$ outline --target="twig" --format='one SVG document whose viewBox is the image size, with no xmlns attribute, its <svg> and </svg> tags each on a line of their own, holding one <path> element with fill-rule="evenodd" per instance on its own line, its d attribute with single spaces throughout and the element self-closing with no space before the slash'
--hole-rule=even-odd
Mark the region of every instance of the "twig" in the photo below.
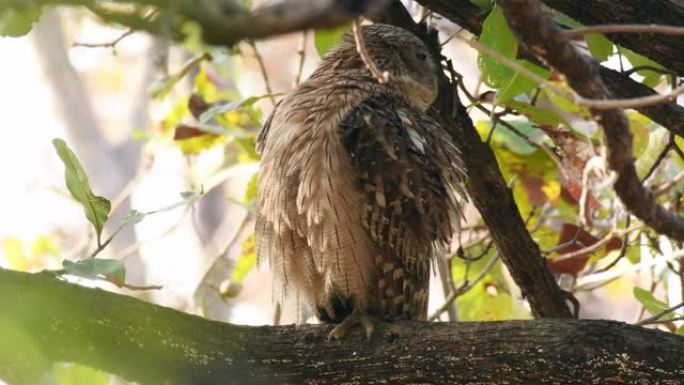
<svg viewBox="0 0 684 385">
<path fill-rule="evenodd" d="M 598 270 L 594 273 L 600 273 L 609 270 L 613 267 L 626 255 L 626 251 L 628 246 L 629 237 L 629 233 L 625 233 L 622 239 L 621 246 L 618 256 L 606 266 Z M 631 220 L 631 216 L 627 215 L 626 223 L 626 227 L 629 228 Z"/>
<path fill-rule="evenodd" d="M 579 208 L 578 215 L 580 221 L 583 225 L 590 226 L 592 221 L 591 214 L 589 211 L 589 179 L 592 173 L 597 173 L 602 171 L 605 166 L 604 157 L 595 156 L 586 162 L 582 175 L 582 190 L 578 204 Z"/>
<path fill-rule="evenodd" d="M 154 155 L 150 154 L 144 154 L 141 158 L 135 175 L 111 202 L 110 214 L 116 211 L 122 203 L 126 200 L 148 172 L 150 170 L 154 160 Z"/>
<path fill-rule="evenodd" d="M 662 75 L 677 76 L 675 72 L 664 68 L 660 68 L 649 65 L 640 65 L 631 68 L 625 71 L 619 71 L 623 74 L 628 76 L 632 74 L 637 72 L 646 70 L 654 72 Z"/>
<path fill-rule="evenodd" d="M 389 82 L 389 72 L 380 70 L 372 59 L 367 52 L 364 39 L 362 35 L 361 29 L 359 25 L 358 19 L 355 19 L 352 26 L 352 29 L 356 45 L 357 52 L 358 52 L 363 62 L 371 73 L 373 77 L 377 79 L 380 84 L 385 84 Z"/>
<path fill-rule="evenodd" d="M 684 307 L 684 302 L 681 303 L 673 306 L 663 310 L 660 312 L 650 317 L 635 323 L 635 325 L 640 326 L 646 325 L 658 320 L 664 316 L 676 310 Z"/>
<path fill-rule="evenodd" d="M 111 48 L 114 54 L 116 51 L 116 45 L 122 40 L 128 36 L 136 32 L 133 28 L 129 28 L 128 30 L 115 39 L 109 42 L 99 43 L 90 43 L 76 42 L 72 43 L 72 47 L 77 47 L 98 48 Z"/>
<path fill-rule="evenodd" d="M 570 259 L 586 254 L 591 253 L 597 250 L 606 244 L 614 237 L 618 235 L 628 234 L 629 233 L 641 229 L 642 228 L 638 227 L 633 228 L 620 230 L 615 230 L 609 233 L 605 236 L 593 244 L 572 252 L 560 255 L 556 258 L 554 258 L 554 261 L 561 261 Z"/>
<path fill-rule="evenodd" d="M 670 35 L 684 35 L 684 27 L 679 27 L 666 25 L 650 24 L 607 24 L 605 25 L 599 25 L 576 28 L 565 32 L 562 35 L 568 39 L 575 39 L 590 33 L 654 33 Z"/>
<path fill-rule="evenodd" d="M 433 321 L 439 317 L 444 311 L 448 310 L 454 300 L 471 289 L 487 275 L 495 265 L 499 258 L 498 252 L 487 263 L 476 277 L 472 281 L 468 281 L 467 276 L 467 272 L 463 283 L 455 291 L 453 291 L 445 301 L 433 314 L 428 317 L 428 321 Z"/>
<path fill-rule="evenodd" d="M 209 286 L 208 282 L 212 273 L 220 260 L 224 257 L 237 241 L 247 225 L 253 218 L 253 214 L 247 212 L 239 224 L 227 238 L 225 245 L 220 250 L 213 259 L 211 266 L 207 270 L 200 281 L 195 292 L 196 297 L 201 287 Z"/>
<path fill-rule="evenodd" d="M 154 240 L 162 238 L 176 230 L 182 223 L 184 218 L 190 210 L 191 205 L 187 205 L 184 209 L 179 220 L 175 223 L 162 232 L 155 236 L 151 238 L 145 240 L 141 240 L 129 246 L 123 250 L 112 259 L 124 260 L 139 251 L 144 244 Z"/>
<path fill-rule="evenodd" d="M 684 180 L 684 171 L 681 171 L 673 177 L 668 181 L 652 189 L 654 195 L 659 196 L 663 195 L 667 193 L 675 186 L 683 180 Z"/>
<path fill-rule="evenodd" d="M 259 52 L 254 41 L 248 39 L 248 44 L 252 47 L 254 54 L 259 66 L 264 83 L 266 91 L 269 95 L 269 99 L 274 107 L 276 106 L 276 102 L 275 98 L 274 93 L 271 87 L 268 74 L 262 57 Z"/>
<path fill-rule="evenodd" d="M 674 144 L 675 137 L 674 133 L 671 133 L 668 142 L 658 156 L 650 168 L 646 175 L 642 178 L 642 183 L 646 181 L 655 171 L 667 155 L 672 148 Z"/>
<path fill-rule="evenodd" d="M 308 30 L 304 30 L 302 33 L 297 53 L 298 55 L 298 65 L 293 81 L 292 87 L 294 88 L 300 83 L 301 77 L 303 71 L 306 55 L 306 46 L 308 35 Z"/>
</svg>

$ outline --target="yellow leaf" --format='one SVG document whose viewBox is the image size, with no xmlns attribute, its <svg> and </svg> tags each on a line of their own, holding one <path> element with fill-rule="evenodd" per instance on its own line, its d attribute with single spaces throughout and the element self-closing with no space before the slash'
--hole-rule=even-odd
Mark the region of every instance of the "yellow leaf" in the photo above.
<svg viewBox="0 0 684 385">
<path fill-rule="evenodd" d="M 26 271 L 30 265 L 29 258 L 24 249 L 23 242 L 17 238 L 5 238 L 3 241 L 3 253 L 10 269 L 21 271 Z"/>
</svg>

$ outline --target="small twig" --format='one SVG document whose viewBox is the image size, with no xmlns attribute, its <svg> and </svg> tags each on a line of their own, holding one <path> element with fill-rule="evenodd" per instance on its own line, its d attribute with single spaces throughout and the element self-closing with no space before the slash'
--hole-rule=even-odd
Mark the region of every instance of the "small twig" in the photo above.
<svg viewBox="0 0 684 385">
<path fill-rule="evenodd" d="M 674 317 L 670 319 L 664 320 L 662 320 L 652 321 L 647 324 L 668 324 L 675 321 L 684 321 L 684 316 L 679 316 L 681 317 Z"/>
<path fill-rule="evenodd" d="M 600 33 L 604 34 L 609 33 L 655 33 L 669 35 L 684 35 L 684 27 L 679 27 L 666 25 L 650 24 L 608 24 L 604 25 L 600 25 L 581 27 L 564 32 L 562 35 L 568 39 L 576 39 L 590 33 Z"/>
<path fill-rule="evenodd" d="M 190 210 L 191 205 L 187 205 L 184 209 L 179 220 L 175 223 L 162 232 L 155 236 L 151 238 L 145 240 L 141 240 L 129 246 L 123 250 L 112 259 L 123 260 L 135 254 L 144 244 L 154 240 L 162 238 L 176 230 L 182 223 L 184 218 Z"/>
<path fill-rule="evenodd" d="M 74 275 L 67 271 L 63 269 L 57 270 L 46 270 L 42 272 L 54 276 L 58 278 L 65 275 L 72 275 L 79 278 L 100 281 L 107 282 L 112 284 L 118 287 L 122 287 L 131 290 L 139 291 L 152 290 L 161 290 L 163 287 L 163 285 L 138 285 L 128 284 L 124 283 L 120 284 L 112 282 L 109 278 L 103 276 L 81 277 L 83 276 Z"/>
<path fill-rule="evenodd" d="M 550 249 L 545 250 L 541 250 L 542 254 L 549 254 L 551 253 L 560 251 L 572 246 L 579 245 L 585 247 L 584 243 L 578 242 L 577 242 L 581 229 L 582 228 L 578 227 L 574 234 L 572 238 L 568 241 L 550 248 Z"/>
<path fill-rule="evenodd" d="M 674 133 L 671 133 L 668 142 L 660 153 L 651 167 L 647 173 L 642 180 L 642 183 L 646 181 L 655 171 L 673 147 L 675 142 L 675 137 Z"/>
<path fill-rule="evenodd" d="M 389 72 L 380 70 L 372 59 L 369 55 L 366 49 L 365 43 L 361 29 L 359 25 L 358 19 L 355 19 L 352 26 L 352 29 L 356 45 L 357 52 L 358 52 L 363 62 L 371 73 L 374 78 L 381 84 L 385 84 L 389 82 Z"/>
<path fill-rule="evenodd" d="M 631 69 L 625 71 L 621 71 L 621 73 L 627 76 L 628 76 L 636 72 L 642 71 L 645 70 L 651 71 L 662 75 L 671 75 L 669 76 L 675 75 L 676 77 L 676 72 L 663 68 L 659 68 L 649 65 L 639 65 L 641 66 L 637 66 L 630 68 Z"/>
<path fill-rule="evenodd" d="M 137 31 L 132 28 L 128 28 L 125 32 L 115 39 L 109 42 L 99 43 L 90 43 L 76 42 L 72 43 L 72 47 L 77 47 L 98 48 L 111 48 L 114 54 L 116 51 L 116 45 L 125 38 L 130 35 Z"/>
<path fill-rule="evenodd" d="M 131 290 L 141 291 L 148 290 L 161 290 L 163 287 L 163 285 L 139 285 L 125 284 L 125 283 L 120 286 Z"/>
<path fill-rule="evenodd" d="M 116 211 L 120 206 L 130 195 L 150 170 L 154 160 L 154 156 L 151 154 L 144 154 L 141 158 L 135 175 L 111 202 L 110 214 Z"/>
<path fill-rule="evenodd" d="M 670 190 L 684 179 L 684 171 L 681 171 L 673 177 L 668 181 L 656 187 L 652 188 L 652 193 L 653 191 L 654 196 L 660 196 L 670 192 Z"/>
<path fill-rule="evenodd" d="M 304 66 L 306 55 L 306 46 L 308 35 L 308 30 L 304 30 L 302 33 L 297 53 L 298 55 L 298 65 L 297 70 L 294 77 L 292 88 L 296 87 L 300 82 Z"/>
<path fill-rule="evenodd" d="M 651 317 L 647 318 L 636 323 L 635 324 L 635 325 L 640 326 L 646 325 L 658 320 L 664 316 L 676 310 L 684 307 L 684 302 L 680 303 L 680 304 L 667 308 L 656 314 Z"/>
<path fill-rule="evenodd" d="M 276 106 L 276 102 L 275 98 L 274 93 L 271 87 L 269 77 L 263 59 L 258 50 L 254 41 L 248 39 L 248 44 L 253 48 L 254 56 L 258 63 L 264 83 L 266 91 L 269 95 L 269 99 L 274 107 Z"/>
<path fill-rule="evenodd" d="M 600 273 L 609 270 L 617 264 L 626 254 L 629 238 L 629 233 L 625 233 L 622 239 L 621 247 L 618 256 L 606 266 L 598 270 L 594 273 Z M 629 228 L 631 220 L 631 216 L 627 215 L 626 223 L 626 227 Z"/>
<path fill-rule="evenodd" d="M 196 295 L 202 287 L 210 286 L 209 281 L 212 276 L 212 273 L 218 265 L 219 261 L 221 261 L 240 238 L 241 235 L 248 224 L 250 223 L 254 216 L 249 212 L 246 214 L 228 237 L 226 242 L 213 259 L 211 266 L 207 270 L 199 282 L 195 291 Z"/>
<path fill-rule="evenodd" d="M 433 314 L 428 317 L 428 321 L 433 321 L 439 317 L 444 312 L 449 309 L 452 302 L 471 289 L 487 275 L 495 265 L 499 258 L 498 252 L 487 263 L 476 277 L 472 281 L 468 281 L 467 276 L 467 272 L 463 283 L 451 293 L 445 301 Z"/>
<path fill-rule="evenodd" d="M 575 251 L 568 253 L 559 255 L 554 261 L 561 261 L 570 259 L 586 254 L 591 253 L 597 250 L 609 242 L 614 236 L 619 235 L 627 234 L 633 231 L 640 230 L 642 227 L 637 227 L 633 228 L 620 230 L 615 230 L 607 234 L 607 235 L 591 245 Z"/>
<path fill-rule="evenodd" d="M 590 226 L 592 222 L 591 214 L 589 208 L 589 196 L 590 191 L 589 182 L 590 176 L 594 173 L 600 173 L 605 167 L 604 157 L 595 156 L 587 161 L 583 170 L 582 179 L 582 190 L 578 204 L 579 208 L 578 215 L 581 223 L 586 226 Z"/>
</svg>

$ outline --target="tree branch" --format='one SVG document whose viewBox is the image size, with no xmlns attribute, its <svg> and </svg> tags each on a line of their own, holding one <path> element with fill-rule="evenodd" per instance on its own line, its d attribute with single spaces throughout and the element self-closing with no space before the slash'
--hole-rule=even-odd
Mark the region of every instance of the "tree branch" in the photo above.
<svg viewBox="0 0 684 385">
<path fill-rule="evenodd" d="M 583 0 L 580 7 L 575 0 L 542 0 L 546 5 L 566 14 L 584 25 L 615 24 L 626 24 L 637 23 L 682 26 L 684 18 L 684 7 L 675 1 L 667 0 L 653 0 L 646 2 L 642 0 Z M 684 39 L 677 36 L 645 33 L 641 34 L 618 33 L 606 36 L 614 42 L 652 59 L 664 66 L 673 70 L 684 77 Z"/>
<path fill-rule="evenodd" d="M 244 39 L 255 40 L 306 29 L 335 27 L 362 15 L 374 15 L 381 11 L 390 0 L 290 0 L 270 3 L 251 11 L 238 6 L 237 2 L 222 0 L 180 0 L 173 2 L 158 0 L 128 0 L 105 2 L 94 0 L 33 0 L 31 6 L 52 5 L 86 6 L 105 21 L 117 23 L 136 30 L 159 33 L 170 29 L 171 37 L 177 40 L 183 40 L 182 21 L 189 20 L 198 23 L 202 28 L 204 41 L 209 44 L 231 46 Z M 151 20 L 147 20 L 133 7 L 132 12 L 129 8 L 118 6 L 122 3 L 151 7 L 159 11 L 159 15 Z M 25 0 L 0 0 L 0 10 L 6 7 L 27 7 Z M 169 17 L 164 17 L 163 12 L 170 12 Z M 172 24 L 169 29 L 164 23 Z M 113 4 L 118 7 L 106 7 Z"/>
<path fill-rule="evenodd" d="M 479 35 L 482 29 L 482 24 L 485 14 L 469 0 L 417 0 L 421 5 L 443 16 L 474 34 Z M 638 111 L 677 135 L 684 137 L 684 108 L 674 101 L 654 105 L 635 108 Z M 600 73 L 604 83 L 615 97 L 624 98 L 636 98 L 657 95 L 652 89 L 614 70 L 601 66 Z M 522 51 L 520 56 L 530 59 L 534 59 L 533 54 Z M 638 19 L 623 19 L 624 22 L 642 21 Z M 612 18 L 605 21 L 612 22 Z"/>
<path fill-rule="evenodd" d="M 560 72 L 565 75 L 570 86 L 583 97 L 598 99 L 610 99 L 611 95 L 604 85 L 599 75 L 599 66 L 592 58 L 581 53 L 563 37 L 562 32 L 551 20 L 543 14 L 539 2 L 532 0 L 504 0 L 500 2 L 510 26 L 520 42 L 530 51 L 535 53 Z M 637 175 L 632 154 L 632 138 L 627 118 L 622 110 L 592 110 L 595 119 L 603 128 L 609 167 L 618 174 L 614 189 L 627 208 L 646 224 L 658 232 L 680 241 L 684 240 L 684 218 L 668 211 L 658 204 L 652 193 L 643 186 Z"/>
<path fill-rule="evenodd" d="M 462 151 L 467 177 L 465 183 L 467 191 L 490 231 L 502 260 L 506 265 L 516 283 L 528 301 L 535 317 L 571 318 L 572 313 L 565 302 L 572 296 L 559 288 L 548 269 L 538 247 L 527 230 L 524 221 L 520 215 L 512 194 L 502 175 L 492 149 L 481 140 L 465 108 L 456 97 L 455 85 L 439 70 L 439 95 L 430 111 L 454 137 Z M 439 43 L 436 38 L 436 32 L 426 32 L 424 25 L 415 24 L 401 3 L 395 0 L 376 21 L 394 24 L 410 31 L 421 37 L 432 50 L 434 57 L 441 58 Z"/>
<path fill-rule="evenodd" d="M 245 327 L 215 322 L 125 296 L 62 282 L 47 274 L 31 274 L 0 270 L 0 378 L 15 383 L 34 383 L 53 362 L 76 362 L 106 371 L 145 385 L 163 384 L 326 383 L 371 383 L 510 384 L 575 384 L 602 383 L 611 378 L 611 384 L 657 383 L 662 384 L 679 384 L 684 375 L 684 337 L 610 321 L 545 320 L 472 323 L 443 323 L 409 322 L 381 326 L 369 343 L 358 329 L 341 342 L 329 342 L 325 339 L 331 325 L 309 325 L 274 327 Z"/>
</svg>

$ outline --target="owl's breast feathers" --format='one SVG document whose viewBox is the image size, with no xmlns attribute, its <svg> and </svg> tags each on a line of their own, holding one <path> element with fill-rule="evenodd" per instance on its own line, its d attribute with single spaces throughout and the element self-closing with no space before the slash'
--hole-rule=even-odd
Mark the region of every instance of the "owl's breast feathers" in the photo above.
<svg viewBox="0 0 684 385">
<path fill-rule="evenodd" d="M 355 82 L 346 80 L 338 84 L 319 84 L 303 85 L 296 94 L 284 100 L 269 119 L 259 139 L 262 158 L 257 201 L 257 253 L 260 260 L 268 260 L 282 296 L 293 291 L 303 295 L 323 319 L 339 321 L 355 307 L 360 307 L 372 314 L 386 318 L 426 318 L 430 261 L 447 245 L 459 221 L 462 172 L 460 153 L 446 132 L 426 114 L 398 96 L 377 88 L 370 82 Z"/>
</svg>

